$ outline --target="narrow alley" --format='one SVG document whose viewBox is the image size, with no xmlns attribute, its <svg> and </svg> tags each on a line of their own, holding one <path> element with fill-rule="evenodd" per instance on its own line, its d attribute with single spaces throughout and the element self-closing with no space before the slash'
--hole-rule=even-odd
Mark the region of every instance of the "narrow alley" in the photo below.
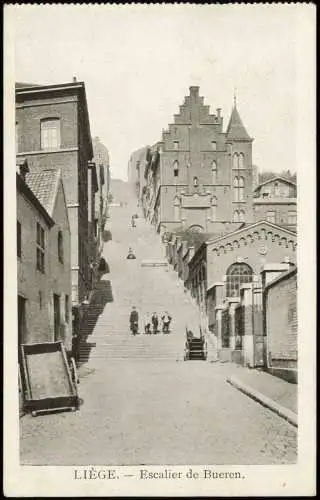
<svg viewBox="0 0 320 500">
<path fill-rule="evenodd" d="M 202 361 L 183 361 L 186 325 L 198 325 L 198 313 L 178 281 L 176 275 L 166 264 L 160 238 L 143 218 L 128 184 L 113 180 L 112 189 L 114 200 L 108 224 L 112 239 L 104 244 L 103 255 L 111 272 L 103 275 L 97 284 L 88 311 L 87 331 L 82 334 L 79 394 L 82 402 L 77 412 L 54 413 L 36 417 L 27 414 L 20 421 L 21 443 L 20 447 L 21 463 L 25 465 L 91 465 L 194 464 L 280 464 L 295 463 L 297 455 L 296 429 L 278 416 L 247 397 L 226 382 L 226 377 L 238 370 L 235 365 Z M 155 312 L 159 315 L 167 311 L 173 316 L 172 329 L 170 335 L 142 335 L 144 314 Z M 129 313 L 134 304 L 140 315 L 139 335 L 131 336 L 129 330 Z M 133 250 L 136 260 L 126 259 L 129 247 Z M 140 216 L 136 220 L 136 227 L 131 227 L 131 216 L 136 213 Z"/>
</svg>

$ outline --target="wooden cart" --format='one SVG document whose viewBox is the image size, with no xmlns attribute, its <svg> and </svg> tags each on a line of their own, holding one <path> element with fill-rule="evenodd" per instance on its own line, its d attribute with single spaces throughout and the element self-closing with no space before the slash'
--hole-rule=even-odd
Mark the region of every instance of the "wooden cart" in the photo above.
<svg viewBox="0 0 320 500">
<path fill-rule="evenodd" d="M 79 401 L 77 390 L 77 376 L 73 373 L 74 367 L 74 363 L 69 364 L 64 345 L 61 341 L 50 343 L 24 344 L 21 347 L 21 360 L 22 366 L 21 374 L 23 390 L 23 402 L 24 410 L 32 413 L 33 417 L 44 412 L 50 412 L 56 410 L 71 410 L 75 411 L 78 407 Z"/>
</svg>

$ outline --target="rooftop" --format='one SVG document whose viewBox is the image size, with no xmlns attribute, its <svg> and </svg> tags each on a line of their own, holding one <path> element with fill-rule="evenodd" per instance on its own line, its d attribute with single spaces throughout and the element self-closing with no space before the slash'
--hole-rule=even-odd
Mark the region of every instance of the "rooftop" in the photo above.
<svg viewBox="0 0 320 500">
<path fill-rule="evenodd" d="M 36 197 L 51 217 L 52 217 L 56 196 L 58 184 L 61 174 L 60 170 L 52 169 L 48 169 L 37 172 L 26 173 L 26 183 Z"/>
</svg>

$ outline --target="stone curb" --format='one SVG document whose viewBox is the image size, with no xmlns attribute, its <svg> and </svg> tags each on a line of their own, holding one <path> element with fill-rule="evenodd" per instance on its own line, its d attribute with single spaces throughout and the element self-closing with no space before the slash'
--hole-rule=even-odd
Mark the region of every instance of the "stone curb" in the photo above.
<svg viewBox="0 0 320 500">
<path fill-rule="evenodd" d="M 244 384 L 242 381 L 235 377 L 229 377 L 225 380 L 230 384 L 254 400 L 260 403 L 260 404 L 274 412 L 294 426 L 298 428 L 298 419 L 297 414 L 272 400 L 258 391 Z"/>
</svg>

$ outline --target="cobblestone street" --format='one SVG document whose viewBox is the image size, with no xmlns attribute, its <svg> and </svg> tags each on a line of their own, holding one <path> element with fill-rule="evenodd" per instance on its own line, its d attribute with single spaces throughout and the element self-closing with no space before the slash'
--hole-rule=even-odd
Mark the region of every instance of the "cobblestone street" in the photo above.
<svg viewBox="0 0 320 500">
<path fill-rule="evenodd" d="M 236 390 L 225 382 L 227 367 L 199 361 L 188 362 L 116 361 L 108 360 L 103 367 L 81 379 L 80 394 L 84 401 L 78 412 L 47 415 L 34 418 L 27 416 L 21 420 L 21 459 L 23 464 L 60 465 L 92 465 L 191 464 L 268 464 L 293 463 L 296 459 L 296 430 L 291 425 Z"/>
</svg>

